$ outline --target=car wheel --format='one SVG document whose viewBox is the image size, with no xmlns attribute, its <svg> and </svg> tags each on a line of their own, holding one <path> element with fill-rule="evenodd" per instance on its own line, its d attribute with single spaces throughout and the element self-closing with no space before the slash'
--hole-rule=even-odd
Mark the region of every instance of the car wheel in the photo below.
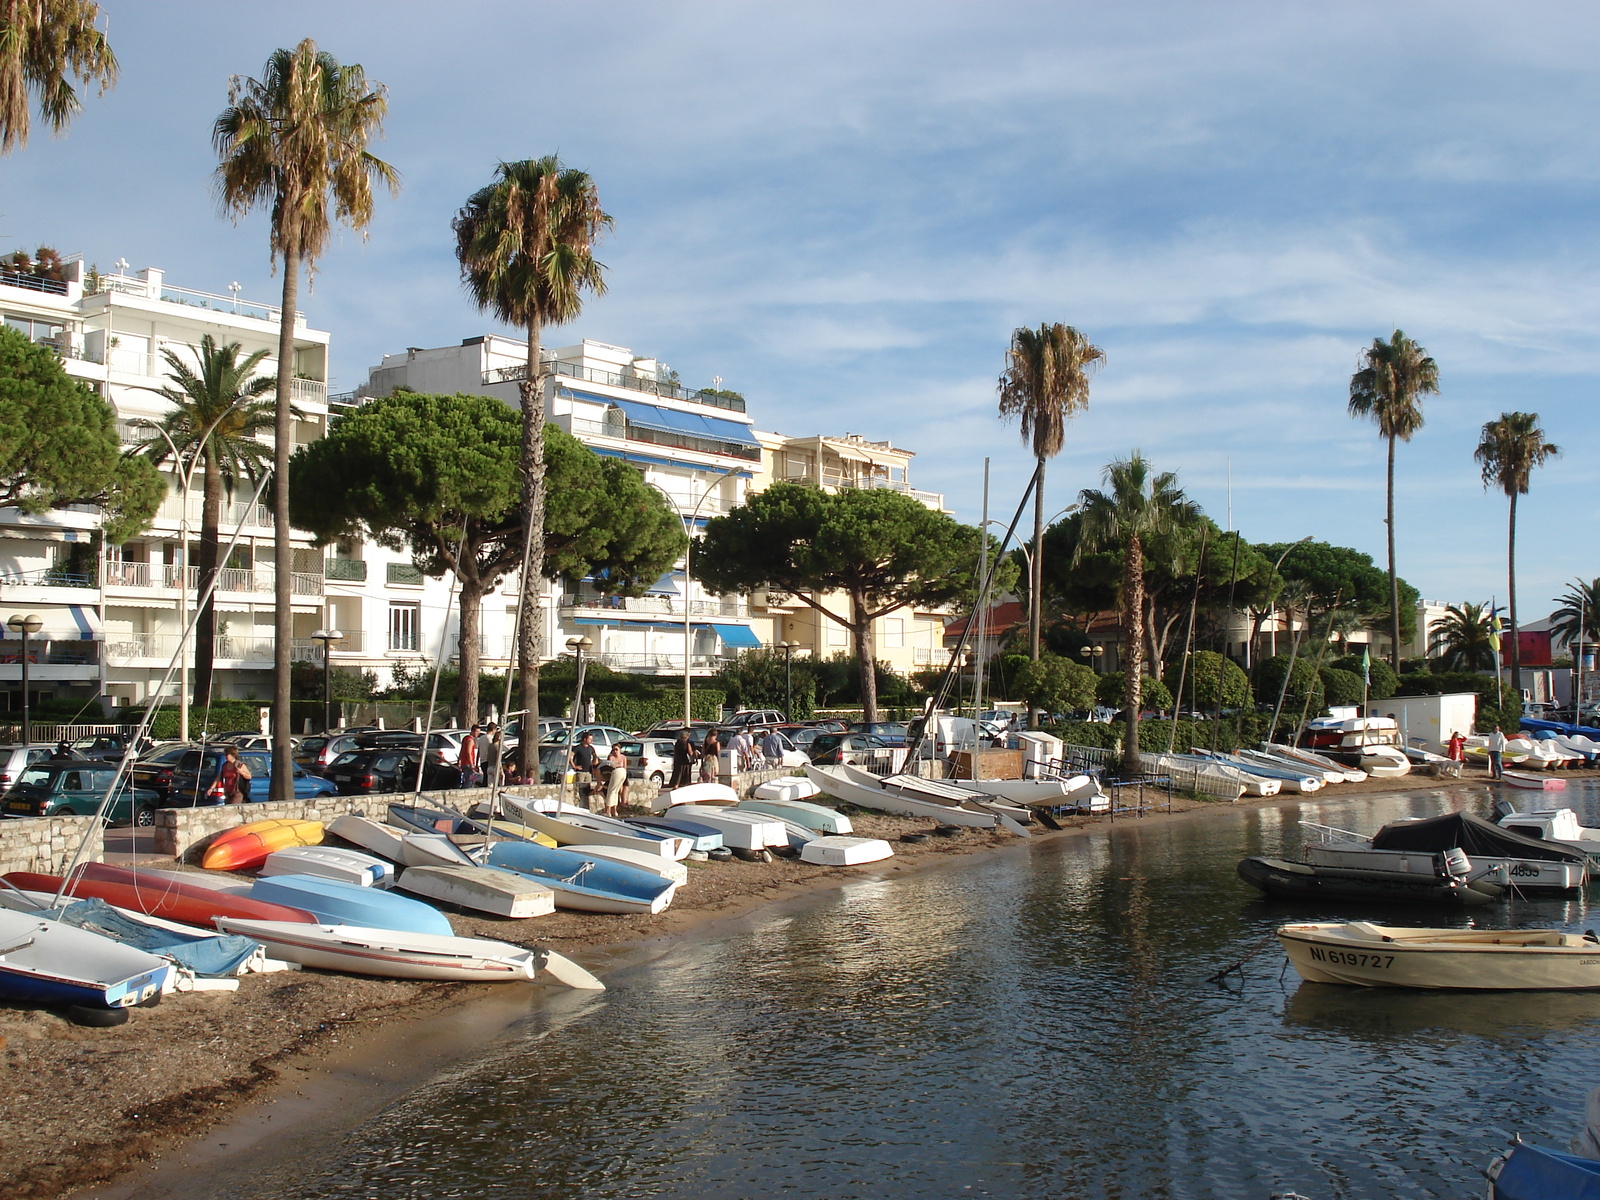
<svg viewBox="0 0 1600 1200">
<path fill-rule="evenodd" d="M 649 781 L 659 788 L 664 786 L 665 782 L 665 777 L 663 773 L 658 771 L 651 774 Z"/>
<path fill-rule="evenodd" d="M 155 815 L 155 808 L 146 806 L 137 809 L 134 818 L 133 824 L 137 827 L 149 828 L 154 826 L 156 822 Z"/>
</svg>

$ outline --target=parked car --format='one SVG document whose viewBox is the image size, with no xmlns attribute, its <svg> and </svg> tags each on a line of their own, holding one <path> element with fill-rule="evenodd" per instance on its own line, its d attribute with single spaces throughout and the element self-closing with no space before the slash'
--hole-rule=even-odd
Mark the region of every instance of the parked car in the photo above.
<svg viewBox="0 0 1600 1200">
<path fill-rule="evenodd" d="M 814 726 L 797 724 L 790 724 L 779 727 L 778 731 L 786 737 L 798 750 L 806 751 L 815 737 L 824 731 Z"/>
<path fill-rule="evenodd" d="M 71 749 L 78 755 L 84 758 L 98 761 L 119 762 L 126 756 L 132 741 L 126 734 L 102 734 L 82 737 L 74 740 L 71 744 Z"/>
<path fill-rule="evenodd" d="M 216 744 L 232 744 L 242 752 L 246 750 L 271 753 L 271 736 L 257 733 L 227 735 L 210 740 Z M 291 749 L 297 744 L 299 739 L 291 738 Z"/>
<path fill-rule="evenodd" d="M 174 769 L 166 803 L 167 807 L 192 807 L 224 803 L 219 772 L 226 753 L 223 749 L 208 745 L 204 750 L 192 749 L 184 754 Z M 248 801 L 265 801 L 270 797 L 272 766 L 271 755 L 261 751 L 246 751 L 239 754 L 253 776 L 246 787 Z M 326 779 L 310 774 L 297 765 L 291 764 L 293 776 L 293 793 L 297 800 L 336 793 L 337 788 Z"/>
<path fill-rule="evenodd" d="M 608 751 L 611 745 L 618 741 L 630 739 L 633 735 L 616 727 L 598 724 L 587 724 L 577 727 L 577 738 L 581 741 L 582 733 L 594 733 L 593 746 L 603 751 Z M 567 746 L 572 735 L 572 729 L 563 729 L 555 731 L 541 743 L 541 747 Z"/>
<path fill-rule="evenodd" d="M 328 767 L 327 778 L 341 794 L 373 794 L 409 792 L 416 786 L 419 759 L 416 749 L 391 747 L 345 752 Z M 433 751 L 423 771 L 422 786 L 425 791 L 460 787 L 461 771 L 453 764 L 442 761 L 439 752 Z"/>
<path fill-rule="evenodd" d="M 849 725 L 849 732 L 873 735 L 883 740 L 885 744 L 894 747 L 906 746 L 907 726 L 905 722 L 854 722 Z"/>
<path fill-rule="evenodd" d="M 4 793 L 3 808 L 6 816 L 29 817 L 62 815 L 91 816 L 98 810 L 117 773 L 116 765 L 107 763 L 57 760 L 40 762 L 25 769 L 17 781 Z M 147 827 L 154 824 L 154 815 L 159 799 L 155 792 L 134 787 L 130 780 L 123 779 L 106 813 L 107 824 L 131 824 Z"/>
<path fill-rule="evenodd" d="M 788 718 L 777 710 L 756 710 L 752 709 L 739 711 L 722 723 L 727 728 L 742 728 L 752 732 L 758 729 L 764 730 L 769 726 L 789 724 Z"/>
<path fill-rule="evenodd" d="M 570 720 L 562 718 L 541 718 L 538 723 L 539 740 L 544 741 L 555 730 L 568 728 L 571 724 Z M 515 741 L 520 742 L 522 734 L 522 722 L 519 718 L 508 723 L 504 727 L 504 740 L 508 743 Z"/>
<path fill-rule="evenodd" d="M 304 769 L 314 774 L 326 774 L 326 768 L 339 755 L 358 748 L 357 734 L 346 732 L 305 737 L 294 747 L 293 760 Z"/>
<path fill-rule="evenodd" d="M 657 721 L 635 736 L 644 737 L 660 737 L 675 738 L 679 730 L 684 727 L 683 720 L 674 718 Z M 695 720 L 689 723 L 692 741 L 697 745 L 703 742 L 706 733 L 713 728 L 721 728 L 720 722 Z"/>
<path fill-rule="evenodd" d="M 628 760 L 628 772 L 631 779 L 647 779 L 659 786 L 664 784 L 670 778 L 673 764 L 672 755 L 674 739 L 647 737 L 620 742 L 622 751 Z"/>
<path fill-rule="evenodd" d="M 50 759 L 55 747 L 55 743 L 30 743 L 25 745 L 0 746 L 0 789 L 7 788 L 20 777 L 29 766 Z"/>
<path fill-rule="evenodd" d="M 812 742 L 809 750 L 811 763 L 821 765 L 847 764 L 852 765 L 868 765 L 887 760 L 892 748 L 880 737 L 870 734 L 849 732 L 819 734 Z"/>
<path fill-rule="evenodd" d="M 154 748 L 136 761 L 130 769 L 130 776 L 135 787 L 155 792 L 161 800 L 157 807 L 163 806 L 171 787 L 174 769 L 186 753 L 199 750 L 194 744 L 178 742 Z"/>
</svg>

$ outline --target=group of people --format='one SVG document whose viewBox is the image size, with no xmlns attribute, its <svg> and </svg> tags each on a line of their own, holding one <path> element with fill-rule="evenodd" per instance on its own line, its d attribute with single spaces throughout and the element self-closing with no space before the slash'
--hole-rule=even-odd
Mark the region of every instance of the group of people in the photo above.
<svg viewBox="0 0 1600 1200">
<path fill-rule="evenodd" d="M 708 729 L 702 745 L 696 747 L 689 729 L 681 729 L 674 743 L 672 776 L 667 784 L 670 789 L 693 783 L 697 762 L 699 782 L 713 782 L 717 779 L 720 761 L 724 751 L 718 729 Z M 758 740 L 742 728 L 734 733 L 727 746 L 737 771 L 781 767 L 785 747 L 781 736 L 776 729 L 770 729 Z"/>
<path fill-rule="evenodd" d="M 1501 727 L 1497 725 L 1485 738 L 1485 748 L 1487 752 L 1490 779 L 1503 779 L 1504 765 L 1504 755 L 1509 740 Z M 1448 758 L 1457 762 L 1464 762 L 1465 737 L 1458 731 L 1453 731 L 1446 744 Z"/>
<path fill-rule="evenodd" d="M 609 754 L 603 756 L 593 742 L 593 732 L 585 730 L 581 733 L 578 744 L 569 754 L 569 764 L 585 789 L 590 808 L 596 798 L 602 799 L 604 816 L 619 816 L 623 805 L 627 804 L 628 762 L 619 742 L 612 745 Z"/>
</svg>

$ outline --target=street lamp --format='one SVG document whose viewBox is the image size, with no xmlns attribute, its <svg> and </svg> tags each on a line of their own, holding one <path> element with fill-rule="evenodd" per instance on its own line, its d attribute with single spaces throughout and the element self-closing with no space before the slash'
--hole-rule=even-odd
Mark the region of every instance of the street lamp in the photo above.
<svg viewBox="0 0 1600 1200">
<path fill-rule="evenodd" d="M 30 702 L 29 697 L 29 638 L 41 630 L 43 623 L 40 617 L 34 614 L 23 615 L 17 614 L 9 617 L 6 623 L 9 628 L 20 633 L 22 642 L 21 665 L 22 698 L 23 708 L 23 730 L 22 739 L 24 747 L 32 743 Z"/>
<path fill-rule="evenodd" d="M 785 689 L 786 701 L 785 718 L 793 721 L 792 686 L 792 655 L 794 650 L 799 648 L 799 644 L 781 640 L 776 647 L 784 652 L 785 660 Z"/>
<path fill-rule="evenodd" d="M 1096 674 L 1099 674 L 1099 661 L 1104 652 L 1104 647 L 1100 645 L 1090 646 L 1086 645 L 1079 648 L 1079 654 Z"/>
<path fill-rule="evenodd" d="M 337 628 L 315 630 L 311 637 L 323 643 L 323 703 L 324 713 L 323 732 L 327 733 L 333 728 L 331 692 L 331 643 L 343 640 L 344 636 Z"/>
<path fill-rule="evenodd" d="M 1290 553 L 1299 546 L 1313 540 L 1313 535 L 1308 535 L 1291 544 L 1285 549 L 1274 564 L 1272 570 L 1274 575 Z M 1246 662 L 1245 667 L 1248 672 L 1251 667 L 1253 637 L 1246 641 Z M 1276 606 L 1274 605 L 1272 612 L 1274 616 L 1274 627 L 1271 634 L 1272 656 L 1276 655 L 1276 623 L 1275 616 Z"/>
<path fill-rule="evenodd" d="M 575 693 L 572 713 L 573 733 L 569 738 L 569 745 L 576 747 L 576 730 L 583 719 L 582 712 L 585 671 L 584 655 L 593 648 L 593 641 L 585 636 L 568 638 L 566 645 L 576 658 L 576 670 Z"/>
</svg>

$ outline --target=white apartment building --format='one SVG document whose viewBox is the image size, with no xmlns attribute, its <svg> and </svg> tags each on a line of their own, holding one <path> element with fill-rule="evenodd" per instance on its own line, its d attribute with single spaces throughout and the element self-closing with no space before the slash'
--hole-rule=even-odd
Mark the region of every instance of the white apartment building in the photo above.
<svg viewBox="0 0 1600 1200">
<path fill-rule="evenodd" d="M 38 699 L 107 696 L 117 705 L 140 703 L 162 676 L 178 644 L 182 610 L 195 594 L 195 567 L 183 579 L 185 533 L 192 565 L 201 516 L 199 477 L 185 498 L 178 469 L 168 461 L 169 495 L 149 530 L 122 546 L 105 546 L 99 537 L 99 514 L 92 508 L 53 511 L 38 517 L 0 508 L 0 616 L 37 614 L 45 624 L 30 651 L 30 686 Z M 280 309 L 240 298 L 237 283 L 224 294 L 168 285 L 159 268 L 100 275 L 70 259 L 62 282 L 29 275 L 0 274 L 0 311 L 7 325 L 56 350 L 68 374 L 89 385 L 112 404 L 125 446 L 159 435 L 146 422 L 161 417 L 169 405 L 156 391 L 166 384 L 168 350 L 193 363 L 201 335 L 268 353 L 258 370 L 275 376 Z M 269 504 L 251 505 L 247 490 L 224 502 L 224 538 L 242 521 L 240 540 L 221 574 L 217 596 L 216 697 L 267 697 L 271 691 L 274 543 Z M 310 328 L 296 315 L 294 404 L 301 412 L 296 441 L 318 438 L 325 429 L 329 334 Z M 295 638 L 309 658 L 323 609 L 322 554 L 301 534 L 295 537 Z M 13 707 L 22 675 L 16 635 L 7 631 L 0 672 Z"/>
<path fill-rule="evenodd" d="M 690 530 L 742 503 L 761 464 L 761 449 L 742 399 L 728 394 L 682 388 L 662 364 L 620 347 L 589 340 L 545 352 L 547 417 L 600 455 L 628 461 L 668 500 Z M 764 642 L 745 599 L 716 597 L 705 591 L 681 562 L 640 598 L 607 597 L 592 580 L 542 581 L 538 601 L 546 656 L 563 654 L 568 640 L 586 635 L 594 645 L 590 655 L 618 670 L 682 676 L 687 628 L 691 674 L 708 675 L 741 650 Z M 387 355 L 349 402 L 386 395 L 399 387 L 434 394 L 464 393 L 490 395 L 519 408 L 519 384 L 526 374 L 526 343 L 488 334 L 448 346 Z M 510 575 L 484 603 L 480 625 L 485 669 L 499 670 L 508 665 L 520 580 Z M 343 629 L 373 623 L 372 604 L 387 605 L 391 632 L 403 599 L 358 588 L 338 576 L 349 569 L 335 559 L 328 564 L 329 617 Z M 354 665 L 375 670 L 382 662 L 371 653 Z M 341 552 L 352 557 L 372 555 L 374 548 L 347 547 Z M 444 635 L 453 640 L 459 625 L 452 618 Z"/>
</svg>

